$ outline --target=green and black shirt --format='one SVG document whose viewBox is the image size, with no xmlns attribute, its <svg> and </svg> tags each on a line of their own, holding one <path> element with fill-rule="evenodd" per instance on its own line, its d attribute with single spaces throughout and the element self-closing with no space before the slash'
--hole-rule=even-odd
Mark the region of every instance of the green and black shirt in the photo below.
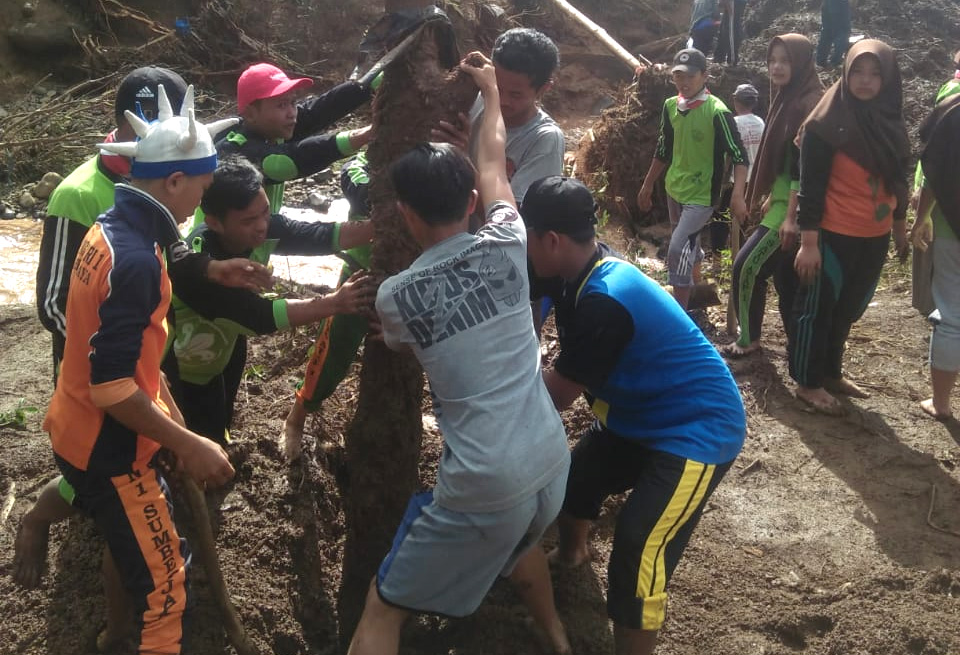
<svg viewBox="0 0 960 655">
<path fill-rule="evenodd" d="M 705 100 L 692 109 L 681 111 L 678 106 L 678 95 L 665 100 L 661 118 L 660 133 L 655 157 L 669 166 L 665 179 L 667 194 L 679 203 L 706 206 L 716 206 L 719 200 L 724 174 L 725 155 L 729 155 L 733 165 L 748 165 L 748 157 L 742 143 L 733 115 L 723 102 L 713 94 L 708 94 Z"/>
</svg>

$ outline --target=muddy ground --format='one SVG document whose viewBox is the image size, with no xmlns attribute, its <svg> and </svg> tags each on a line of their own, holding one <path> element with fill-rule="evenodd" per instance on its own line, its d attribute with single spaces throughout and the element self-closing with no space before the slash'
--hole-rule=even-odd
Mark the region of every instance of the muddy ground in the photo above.
<svg viewBox="0 0 960 655">
<path fill-rule="evenodd" d="M 749 435 L 743 452 L 712 500 L 671 584 L 671 603 L 658 654 L 960 655 L 960 424 L 930 421 L 916 405 L 928 391 L 928 326 L 910 306 L 909 267 L 889 263 L 873 303 L 851 333 L 847 373 L 873 393 L 870 399 L 849 402 L 843 419 L 813 414 L 792 396 L 783 341 L 772 295 L 762 354 L 731 363 L 748 411 Z M 221 563 L 245 626 L 262 651 L 288 655 L 337 653 L 336 599 L 345 534 L 337 482 L 350 472 L 341 444 L 357 403 L 356 369 L 308 426 L 304 458 L 294 466 L 284 464 L 277 438 L 313 335 L 303 330 L 253 340 L 235 425 L 237 478 L 230 487 L 212 496 Z M 87 655 L 103 622 L 103 603 L 98 580 L 101 543 L 89 521 L 75 517 L 52 531 L 48 572 L 38 590 L 20 590 L 9 580 L 14 532 L 20 517 L 55 470 L 40 419 L 50 396 L 49 339 L 29 305 L 0 306 L 0 412 L 23 404 L 39 408 L 22 429 L 0 428 L 0 491 L 14 501 L 0 528 L 0 654 Z M 532 655 L 540 652 L 526 627 L 524 611 L 509 586 L 498 584 L 475 616 L 459 620 L 424 618 L 412 621 L 403 634 L 404 655 Z M 587 568 L 554 571 L 556 600 L 578 654 L 612 653 L 612 641 L 604 610 L 605 566 L 620 498 L 610 500 L 594 534 L 597 559 Z M 557 37 L 571 54 L 546 107 L 579 129 L 596 100 L 611 92 L 611 64 L 576 31 L 565 27 Z M 650 0 L 658 12 L 624 11 L 620 3 L 584 2 L 632 47 L 671 33 L 684 12 Z M 917 22 L 906 24 L 899 12 L 870 22 L 895 27 L 906 41 L 926 25 L 944 25 L 931 48 L 913 42 L 912 62 L 939 62 L 951 47 L 943 35 L 957 24 L 949 2 L 926 0 L 917 4 Z M 188 631 L 197 654 L 230 653 L 211 599 L 202 561 L 193 569 L 198 612 Z M 755 53 L 768 27 L 815 25 L 814 3 L 760 0 L 747 21 L 754 37 L 744 52 Z M 428 408 L 424 407 L 423 486 L 433 483 L 441 440 Z M 633 233 L 614 216 L 605 229 L 607 239 L 629 254 L 643 250 Z M 942 66 L 916 78 L 911 104 L 927 105 L 926 90 L 945 74 Z M 572 442 L 590 419 L 580 403 L 564 416 Z M 713 308 L 706 329 L 718 343 L 724 341 L 722 309 Z M 902 11 L 884 0 L 861 0 L 870 11 Z M 549 357 L 557 351 L 549 329 L 544 343 Z M 589 66 L 599 61 L 603 72 L 591 77 Z M 553 17 L 531 17 L 553 26 Z M 933 52 L 926 60 L 913 51 Z"/>
<path fill-rule="evenodd" d="M 927 390 L 926 324 L 909 306 L 909 286 L 902 266 L 890 264 L 873 305 L 852 332 L 847 358 L 849 374 L 873 392 L 871 399 L 849 403 L 845 418 L 827 418 L 810 412 L 792 396 L 775 311 L 768 312 L 765 352 L 732 365 L 749 412 L 749 434 L 743 453 L 712 500 L 671 586 L 671 603 L 659 653 L 667 654 L 960 654 L 960 517 L 960 425 L 930 421 L 916 406 Z M 264 652 L 335 654 L 335 600 L 344 531 L 338 498 L 337 477 L 350 469 L 341 456 L 342 438 L 356 402 L 356 376 L 352 375 L 309 426 L 304 459 L 292 468 L 285 465 L 276 441 L 309 340 L 306 330 L 257 340 L 251 348 L 250 370 L 238 400 L 235 484 L 216 497 L 219 551 L 226 576 L 244 623 Z M 33 416 L 24 429 L 0 429 L 0 491 L 15 485 L 14 509 L 0 531 L 0 653 L 79 655 L 89 653 L 104 616 L 97 575 L 101 544 L 89 521 L 77 518 L 55 527 L 51 538 L 50 570 L 39 590 L 20 591 L 9 579 L 14 530 L 19 517 L 54 470 L 46 437 Z M 540 653 L 525 627 L 523 610 L 508 585 L 498 585 L 476 615 L 463 620 L 419 619 L 405 631 L 402 652 L 410 655 Z M 613 652 L 604 609 L 605 567 L 619 498 L 610 501 L 593 537 L 599 557 L 587 568 L 555 571 L 556 600 L 578 654 Z M 0 382 L 0 407 L 9 408 L 21 399 L 42 409 L 50 398 L 48 338 L 29 306 L 6 306 L 0 316 L 0 352 L 5 353 Z M 198 653 L 229 652 L 199 564 L 194 571 L 199 619 L 189 629 Z M 439 434 L 425 410 L 425 445 L 421 465 L 423 485 L 431 484 L 440 451 Z M 572 442 L 590 418 L 582 404 L 565 415 Z M 720 311 L 710 313 L 716 327 L 723 327 Z"/>
</svg>

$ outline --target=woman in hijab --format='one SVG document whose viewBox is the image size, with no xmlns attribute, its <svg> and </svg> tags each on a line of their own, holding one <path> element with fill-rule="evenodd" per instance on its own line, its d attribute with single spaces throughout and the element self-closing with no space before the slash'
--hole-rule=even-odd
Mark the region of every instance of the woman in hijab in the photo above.
<svg viewBox="0 0 960 655">
<path fill-rule="evenodd" d="M 902 113 L 901 75 L 892 48 L 878 40 L 862 40 L 847 53 L 842 78 L 829 89 L 807 119 L 801 131 L 800 182 L 798 217 L 801 244 L 794 263 L 799 282 L 788 339 L 791 377 L 798 383 L 797 397 L 821 413 L 839 416 L 845 410 L 833 393 L 862 398 L 869 395 L 842 374 L 842 358 L 846 340 L 853 323 L 860 318 L 872 297 L 886 256 L 892 229 L 898 255 L 904 258 L 908 252 L 906 233 L 908 139 Z"/>
<path fill-rule="evenodd" d="M 786 328 L 797 282 L 792 267 L 797 231 L 796 217 L 799 182 L 799 150 L 795 144 L 797 134 L 803 122 L 822 96 L 824 90 L 816 72 L 813 46 L 808 38 L 799 34 L 787 34 L 771 39 L 767 58 L 771 89 L 771 102 L 766 125 L 748 185 L 748 206 L 753 207 L 763 202 L 761 223 L 740 250 L 734 263 L 732 284 L 733 302 L 740 326 L 739 340 L 722 348 L 722 353 L 732 359 L 760 350 L 760 335 L 765 306 L 768 279 L 773 275 L 778 294 L 781 317 Z"/>
</svg>

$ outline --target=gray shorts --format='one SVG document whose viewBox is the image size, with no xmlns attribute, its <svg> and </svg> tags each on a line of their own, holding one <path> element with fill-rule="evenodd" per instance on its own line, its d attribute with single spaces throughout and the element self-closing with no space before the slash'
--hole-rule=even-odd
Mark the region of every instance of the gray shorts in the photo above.
<svg viewBox="0 0 960 655">
<path fill-rule="evenodd" d="M 433 501 L 432 492 L 417 494 L 411 499 L 390 551 L 382 563 L 377 575 L 377 588 L 381 599 L 388 604 L 416 612 L 462 617 L 474 612 L 499 576 L 509 576 L 517 562 L 530 548 L 536 547 L 544 532 L 558 515 L 564 498 L 568 470 L 565 466 L 560 473 L 536 494 L 507 510 L 487 513 L 464 513 L 442 508 Z"/>
<path fill-rule="evenodd" d="M 668 283 L 675 287 L 688 287 L 693 285 L 692 275 L 695 264 L 703 259 L 704 253 L 700 246 L 700 233 L 710 220 L 714 212 L 713 207 L 679 203 L 668 195 L 668 212 L 673 229 L 667 255 L 669 276 Z"/>
<path fill-rule="evenodd" d="M 960 241 L 949 236 L 937 234 L 932 244 L 933 262 L 932 293 L 936 308 L 940 311 L 940 322 L 934 327 L 930 345 L 930 367 L 943 371 L 954 372 L 960 370 Z"/>
</svg>

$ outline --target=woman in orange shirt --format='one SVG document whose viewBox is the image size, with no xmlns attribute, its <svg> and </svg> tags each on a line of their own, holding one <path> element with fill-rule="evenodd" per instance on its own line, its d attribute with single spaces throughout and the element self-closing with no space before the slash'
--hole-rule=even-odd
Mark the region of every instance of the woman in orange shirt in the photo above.
<svg viewBox="0 0 960 655">
<path fill-rule="evenodd" d="M 846 58 L 842 78 L 828 90 L 802 127 L 800 163 L 801 170 L 798 215 L 801 243 L 794 265 L 801 282 L 792 313 L 792 329 L 787 330 L 791 377 L 798 383 L 796 396 L 817 410 L 830 415 L 843 414 L 843 407 L 833 394 L 868 397 L 861 388 L 842 374 L 842 356 L 851 325 L 861 317 L 873 295 L 888 249 L 891 230 L 899 256 L 906 256 L 907 163 L 910 151 L 902 110 L 901 76 L 892 48 L 877 40 L 863 40 L 852 46 Z"/>
</svg>

